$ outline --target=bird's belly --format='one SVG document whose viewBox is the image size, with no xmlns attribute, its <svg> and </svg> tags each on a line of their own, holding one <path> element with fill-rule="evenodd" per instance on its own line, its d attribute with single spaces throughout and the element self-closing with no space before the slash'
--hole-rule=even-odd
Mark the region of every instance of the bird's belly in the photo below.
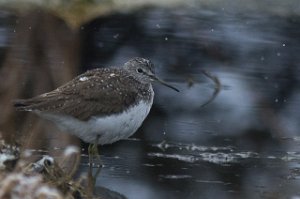
<svg viewBox="0 0 300 199">
<path fill-rule="evenodd" d="M 109 144 L 118 141 L 118 140 L 127 138 L 133 134 L 141 125 L 148 114 L 152 105 L 152 100 L 149 102 L 141 101 L 136 105 L 119 114 L 114 114 L 112 115 L 99 117 L 95 116 L 87 121 L 81 121 L 77 119 L 68 117 L 63 118 L 52 115 L 47 115 L 46 118 L 51 120 L 64 130 L 66 130 L 70 133 L 78 137 L 84 141 L 90 143 L 94 143 L 98 136 L 98 144 Z"/>
<path fill-rule="evenodd" d="M 140 102 L 140 103 L 132 107 L 126 111 L 120 114 L 115 114 L 110 116 L 102 117 L 94 117 L 88 122 L 91 127 L 91 132 L 94 132 L 94 134 L 88 142 L 93 142 L 98 134 L 99 136 L 98 144 L 107 144 L 115 142 L 121 139 L 127 138 L 136 132 L 136 130 L 140 127 L 144 120 L 147 116 L 150 110 L 152 103 L 146 102 Z"/>
</svg>

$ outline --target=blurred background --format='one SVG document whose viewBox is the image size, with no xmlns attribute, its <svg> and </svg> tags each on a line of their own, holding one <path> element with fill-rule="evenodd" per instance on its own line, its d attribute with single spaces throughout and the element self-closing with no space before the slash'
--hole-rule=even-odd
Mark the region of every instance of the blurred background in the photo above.
<svg viewBox="0 0 300 199">
<path fill-rule="evenodd" d="M 45 149 L 59 158 L 60 149 L 64 149 L 69 144 L 76 144 L 86 148 L 78 139 L 63 133 L 49 122 L 40 119 L 33 115 L 15 112 L 11 104 L 12 100 L 18 98 L 28 98 L 51 90 L 70 80 L 75 76 L 89 69 L 107 66 L 119 66 L 131 58 L 138 56 L 148 58 L 155 64 L 157 74 L 180 89 L 180 94 L 159 85 L 154 85 L 156 97 L 150 113 L 140 129 L 131 138 L 99 148 L 104 166 L 96 182 L 96 187 L 103 187 L 121 194 L 116 196 L 106 196 L 113 198 L 145 199 L 184 198 L 196 199 L 201 198 L 283 198 L 296 199 L 300 198 L 300 163 L 300 112 L 299 108 L 300 104 L 300 5 L 298 0 L 272 1 L 231 0 L 227 1 L 213 0 L 209 1 L 195 0 L 129 1 L 108 0 L 40 1 L 36 0 L 26 1 L 0 1 L 0 130 L 4 138 L 9 142 L 18 142 L 25 148 Z M 213 95 L 216 86 L 212 80 L 203 75 L 202 70 L 209 72 L 221 82 L 220 91 L 212 102 L 202 107 Z M 80 169 L 83 172 L 87 170 L 87 157 L 83 154 Z"/>
</svg>

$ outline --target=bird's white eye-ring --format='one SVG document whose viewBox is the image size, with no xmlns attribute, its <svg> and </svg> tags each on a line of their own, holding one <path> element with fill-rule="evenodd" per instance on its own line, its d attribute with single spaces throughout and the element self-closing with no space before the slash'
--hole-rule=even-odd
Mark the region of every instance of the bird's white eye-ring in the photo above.
<svg viewBox="0 0 300 199">
<path fill-rule="evenodd" d="M 140 68 L 138 68 L 137 71 L 139 73 L 143 73 L 143 70 Z"/>
</svg>

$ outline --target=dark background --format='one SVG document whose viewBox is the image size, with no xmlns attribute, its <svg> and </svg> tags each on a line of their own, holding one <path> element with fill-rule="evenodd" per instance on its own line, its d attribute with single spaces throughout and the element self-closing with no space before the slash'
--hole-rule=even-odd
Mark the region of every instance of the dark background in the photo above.
<svg viewBox="0 0 300 199">
<path fill-rule="evenodd" d="M 148 58 L 155 64 L 157 74 L 180 89 L 180 94 L 160 85 L 154 85 L 156 95 L 151 112 L 141 128 L 129 139 L 118 142 L 108 146 L 100 147 L 100 151 L 104 165 L 96 184 L 117 192 L 131 199 L 166 198 L 299 198 L 299 141 L 300 117 L 299 106 L 300 96 L 299 92 L 300 62 L 300 16 L 290 13 L 280 14 L 261 9 L 253 13 L 246 10 L 198 6 L 178 8 L 147 7 L 128 12 L 115 13 L 95 19 L 81 26 L 79 32 L 80 50 L 78 74 L 92 68 L 107 66 L 121 65 L 129 59 L 138 56 Z M 0 49 L 2 59 L 6 55 L 15 26 L 15 15 L 3 10 L 0 14 Z M 211 97 L 214 91 L 214 83 L 202 74 L 203 68 L 218 78 L 222 84 L 220 92 L 214 101 L 204 107 L 200 106 Z M 81 170 L 85 172 L 87 159 L 83 156 Z"/>
</svg>

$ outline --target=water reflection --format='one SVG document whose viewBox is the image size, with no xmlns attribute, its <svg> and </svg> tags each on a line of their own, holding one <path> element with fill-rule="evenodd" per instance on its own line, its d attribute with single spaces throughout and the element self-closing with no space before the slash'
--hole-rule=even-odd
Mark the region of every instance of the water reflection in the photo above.
<svg viewBox="0 0 300 199">
<path fill-rule="evenodd" d="M 263 151 L 259 152 L 249 151 L 242 151 L 231 142 L 224 141 L 222 146 L 213 146 L 189 144 L 171 143 L 165 141 L 160 143 L 155 143 L 146 146 L 148 152 L 146 156 L 142 154 L 140 156 L 135 153 L 136 149 L 145 145 L 140 140 L 132 139 L 120 142 L 111 148 L 106 146 L 102 151 L 105 155 L 101 156 L 105 166 L 98 180 L 98 185 L 107 186 L 114 191 L 116 186 L 125 195 L 135 198 L 141 197 L 140 192 L 131 193 L 130 189 L 142 190 L 145 198 L 149 196 L 157 196 L 157 190 L 161 190 L 161 197 L 171 196 L 176 198 L 185 197 L 195 198 L 200 197 L 206 197 L 231 198 L 244 196 L 250 198 L 264 197 L 269 198 L 269 195 L 275 196 L 279 198 L 294 193 L 290 186 L 297 186 L 298 171 L 299 165 L 299 152 L 279 150 L 273 146 L 271 151 Z M 287 144 L 292 144 L 286 138 L 281 141 Z M 281 191 L 289 192 L 282 194 Z M 226 142 L 231 145 L 225 145 Z"/>
</svg>

